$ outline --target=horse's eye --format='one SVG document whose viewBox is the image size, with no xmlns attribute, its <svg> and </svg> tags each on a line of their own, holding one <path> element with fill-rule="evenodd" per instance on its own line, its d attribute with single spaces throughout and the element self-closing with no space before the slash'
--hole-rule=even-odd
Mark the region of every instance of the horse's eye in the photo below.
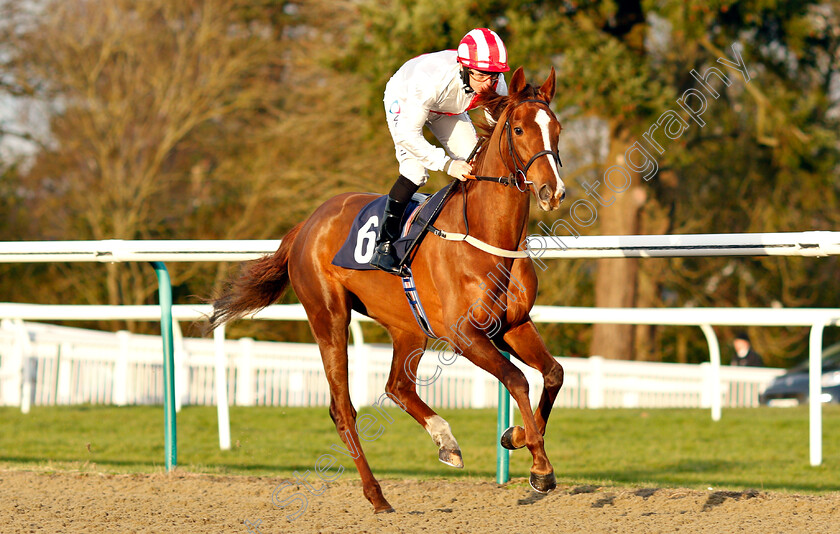
<svg viewBox="0 0 840 534">
<path fill-rule="evenodd" d="M 518 127 L 515 127 L 514 129 L 514 133 L 517 135 L 521 135 L 524 133 L 522 128 Z"/>
</svg>

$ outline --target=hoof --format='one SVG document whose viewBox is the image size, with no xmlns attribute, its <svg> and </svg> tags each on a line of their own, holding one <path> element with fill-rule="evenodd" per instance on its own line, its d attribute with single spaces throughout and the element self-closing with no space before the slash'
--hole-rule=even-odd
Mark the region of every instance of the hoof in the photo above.
<svg viewBox="0 0 840 534">
<path fill-rule="evenodd" d="M 461 451 L 458 449 L 447 449 L 441 448 L 439 451 L 439 460 L 443 463 L 450 466 L 457 468 L 463 468 L 464 466 Z"/>
<path fill-rule="evenodd" d="M 374 513 L 376 514 L 385 513 L 393 513 L 396 511 L 390 506 L 386 507 L 388 508 L 376 509 Z"/>
<path fill-rule="evenodd" d="M 513 437 L 513 432 L 516 427 L 510 427 L 502 434 L 500 441 L 501 445 L 506 449 L 511 450 L 515 450 L 523 447 L 522 446 L 518 447 L 514 446 L 512 441 Z"/>
<path fill-rule="evenodd" d="M 534 491 L 539 493 L 546 494 L 556 488 L 556 479 L 554 473 L 553 472 L 543 475 L 531 473 L 529 482 Z"/>
</svg>

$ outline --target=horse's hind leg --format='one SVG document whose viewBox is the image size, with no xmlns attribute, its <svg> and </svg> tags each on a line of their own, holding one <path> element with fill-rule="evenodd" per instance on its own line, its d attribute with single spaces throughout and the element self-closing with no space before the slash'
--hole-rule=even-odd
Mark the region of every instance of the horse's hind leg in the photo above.
<svg viewBox="0 0 840 534">
<path fill-rule="evenodd" d="M 320 348 L 325 374 L 329 384 L 331 397 L 330 406 L 330 415 L 334 422 L 339 435 L 352 458 L 361 477 L 364 495 L 371 502 L 376 512 L 392 512 L 393 508 L 383 496 L 380 485 L 372 473 L 361 446 L 356 426 L 356 411 L 352 405 L 349 392 L 347 344 L 350 315 L 350 308 L 346 293 L 341 287 L 327 289 L 310 299 L 306 289 L 299 289 L 295 287 L 296 291 L 307 312 L 313 334 Z M 325 295 L 329 302 L 324 302 Z"/>
<path fill-rule="evenodd" d="M 564 372 L 562 367 L 550 353 L 532 321 L 528 321 L 517 326 L 505 333 L 502 340 L 495 340 L 502 349 L 507 349 L 526 364 L 540 372 L 544 381 L 544 387 L 535 414 L 535 419 L 538 431 L 545 436 L 547 422 L 557 395 L 564 381 Z M 509 449 L 517 449 L 525 446 L 525 429 L 519 426 L 508 428 L 501 440 L 503 446 Z"/>
<path fill-rule="evenodd" d="M 423 379 L 417 377 L 417 370 L 427 342 L 426 335 L 395 329 L 389 329 L 394 345 L 394 353 L 390 372 L 385 391 L 391 399 L 398 401 L 402 408 L 418 421 L 428 432 L 438 447 L 440 461 L 454 467 L 463 468 L 463 461 L 461 451 L 451 431 L 450 425 L 424 402 L 417 393 L 417 384 Z"/>
</svg>

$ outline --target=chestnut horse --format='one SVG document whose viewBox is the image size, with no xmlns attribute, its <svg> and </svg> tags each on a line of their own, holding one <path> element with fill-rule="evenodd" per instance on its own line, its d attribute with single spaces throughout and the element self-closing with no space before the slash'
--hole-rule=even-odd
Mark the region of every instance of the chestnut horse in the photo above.
<svg viewBox="0 0 840 534">
<path fill-rule="evenodd" d="M 266 307 L 277 300 L 290 283 L 306 311 L 312 331 L 319 346 L 331 395 L 329 412 L 348 451 L 358 451 L 354 458 L 366 496 L 377 512 L 392 511 L 362 451 L 348 384 L 348 328 L 352 309 L 372 318 L 386 328 L 393 340 L 393 359 L 385 393 L 425 427 L 439 448 L 439 458 L 450 466 L 463 467 L 462 454 L 447 422 L 418 397 L 415 380 L 420 357 L 429 340 L 418 325 L 407 302 L 400 278 L 377 270 L 349 270 L 331 264 L 358 212 L 377 195 L 348 193 L 331 198 L 285 236 L 277 252 L 250 263 L 213 304 L 210 328 Z M 518 404 L 525 427 L 510 427 L 501 442 L 510 450 L 527 446 L 533 457 L 530 480 L 533 489 L 546 493 L 556 486 L 553 469 L 543 446 L 547 421 L 564 376 L 562 367 L 549 352 L 529 316 L 537 291 L 537 277 L 530 257 L 510 258 L 492 254 L 467 244 L 428 236 L 418 249 L 412 261 L 416 287 L 434 333 L 450 332 L 444 339 L 460 354 L 501 381 Z M 443 231 L 466 233 L 503 250 L 517 250 L 526 237 L 531 189 L 541 210 L 556 210 L 565 195 L 557 151 L 561 126 L 549 106 L 555 91 L 554 69 L 539 89 L 527 84 L 521 67 L 512 76 L 508 96 L 482 95 L 480 103 L 498 121 L 474 164 L 475 175 L 510 177 L 515 188 L 480 180 L 459 183 L 434 224 Z M 529 385 L 523 373 L 499 352 L 504 349 L 541 373 L 545 384 L 536 412 L 529 406 Z"/>
</svg>

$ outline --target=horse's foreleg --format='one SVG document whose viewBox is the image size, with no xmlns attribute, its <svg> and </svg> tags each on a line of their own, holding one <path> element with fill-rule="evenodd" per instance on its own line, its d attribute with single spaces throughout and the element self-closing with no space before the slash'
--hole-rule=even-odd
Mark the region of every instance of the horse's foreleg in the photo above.
<svg viewBox="0 0 840 534">
<path fill-rule="evenodd" d="M 525 443 L 533 457 L 530 480 L 531 486 L 537 491 L 545 493 L 555 488 L 556 484 L 553 468 L 544 449 L 544 438 L 537 426 L 528 395 L 529 387 L 526 377 L 515 365 L 501 355 L 497 348 L 491 343 L 489 339 L 478 332 L 467 334 L 472 345 L 458 347 L 462 354 L 474 364 L 487 371 L 497 378 L 508 390 L 518 406 L 523 420 L 525 435 Z"/>
<path fill-rule="evenodd" d="M 459 446 L 451 431 L 450 425 L 423 401 L 417 393 L 417 382 L 421 379 L 416 375 L 419 363 L 427 342 L 426 336 L 422 334 L 390 329 L 394 345 L 394 355 L 388 380 L 386 386 L 386 392 L 400 403 L 401 407 L 423 426 L 430 435 L 439 449 L 439 458 L 441 462 L 454 467 L 462 468 L 464 464 Z"/>
<path fill-rule="evenodd" d="M 550 353 L 531 320 L 511 329 L 505 333 L 502 340 L 497 340 L 497 345 L 507 349 L 526 364 L 540 372 L 544 381 L 544 386 L 535 415 L 538 430 L 544 437 L 548 419 L 557 395 L 564 381 L 564 372 L 562 367 Z M 502 439 L 502 445 L 509 449 L 517 449 L 525 446 L 525 430 L 518 425 L 507 429 Z"/>
</svg>

